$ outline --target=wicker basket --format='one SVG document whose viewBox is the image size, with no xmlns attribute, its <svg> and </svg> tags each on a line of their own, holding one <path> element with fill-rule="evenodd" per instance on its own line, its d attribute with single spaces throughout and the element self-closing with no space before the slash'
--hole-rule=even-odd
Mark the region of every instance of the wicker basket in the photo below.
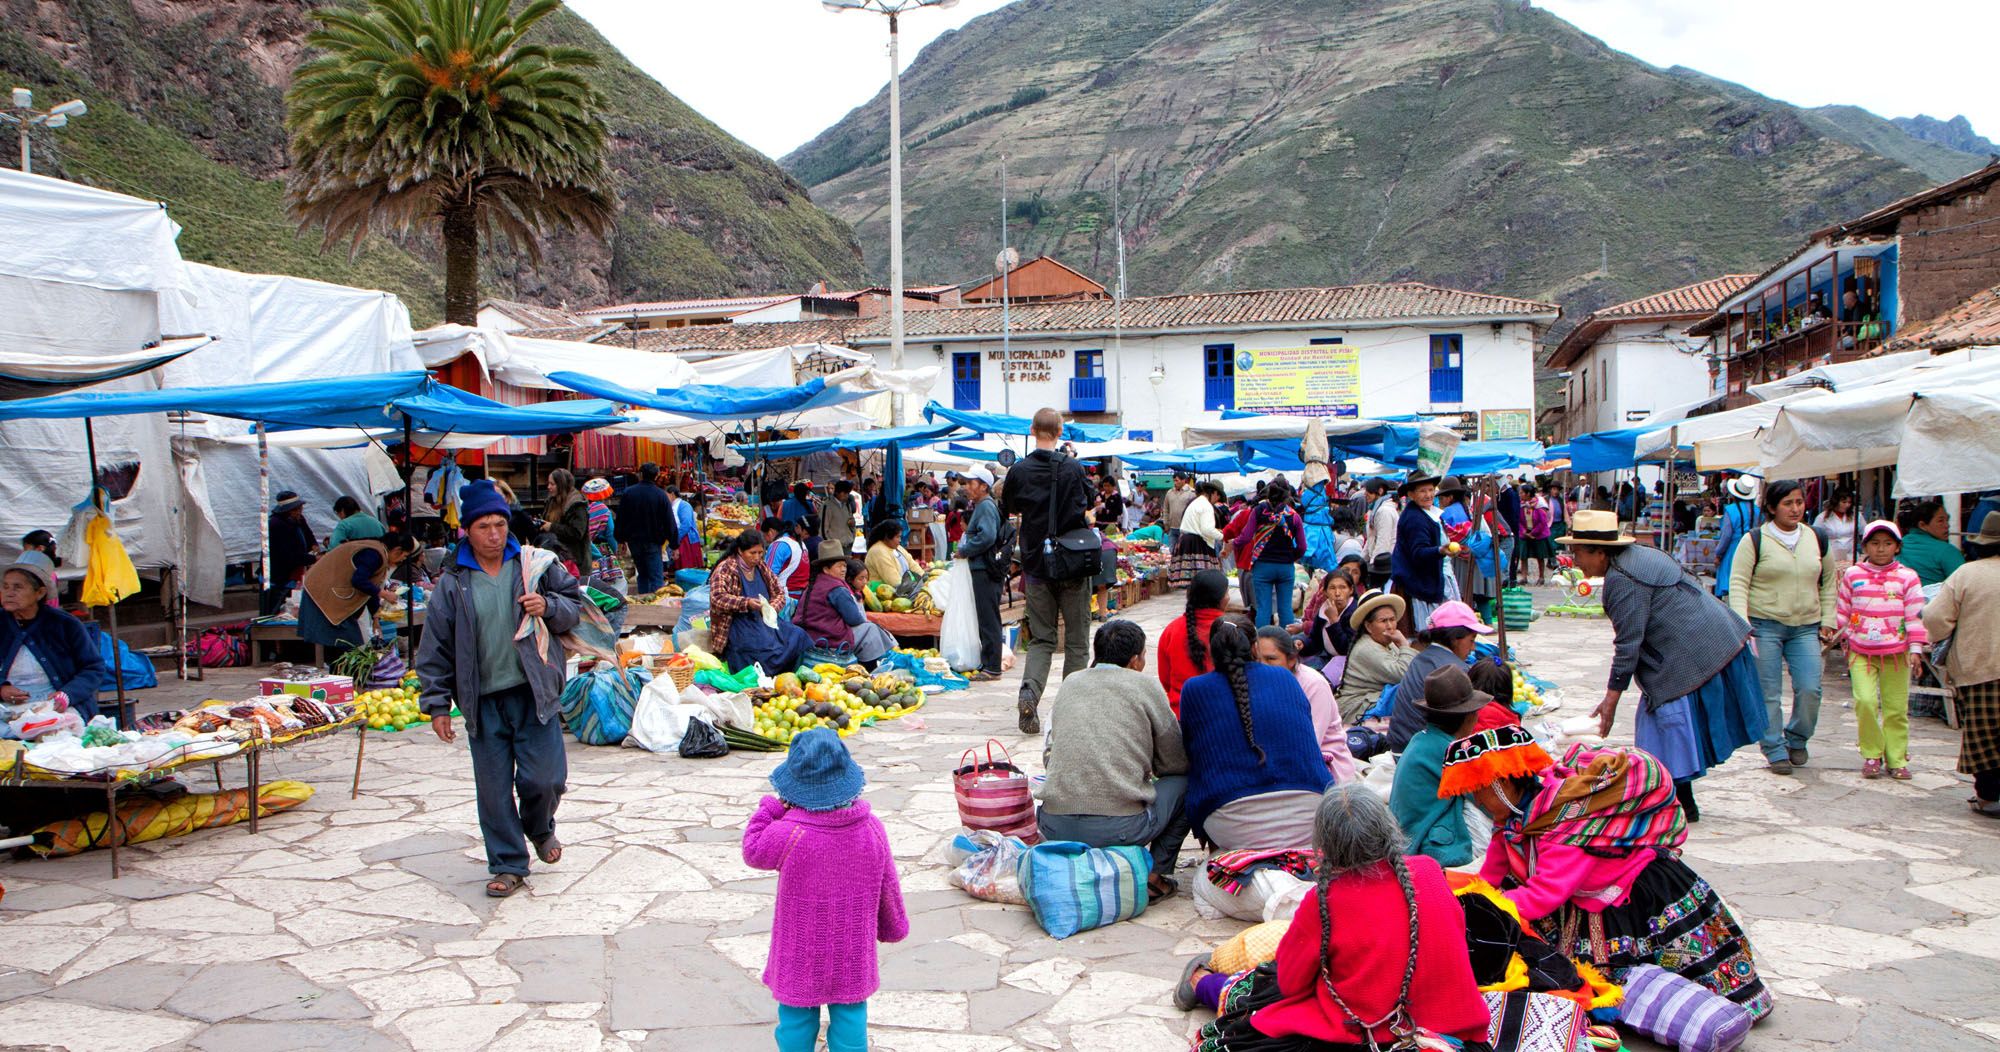
<svg viewBox="0 0 2000 1052">
<path fill-rule="evenodd" d="M 678 691 L 685 691 L 692 685 L 698 669 L 691 665 L 667 667 L 666 672 Z"/>
</svg>

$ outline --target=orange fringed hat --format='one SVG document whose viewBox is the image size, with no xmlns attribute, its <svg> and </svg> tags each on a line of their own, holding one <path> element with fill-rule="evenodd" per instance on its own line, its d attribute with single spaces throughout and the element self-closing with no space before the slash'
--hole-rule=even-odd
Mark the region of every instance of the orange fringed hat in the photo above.
<svg viewBox="0 0 2000 1052">
<path fill-rule="evenodd" d="M 1503 725 L 1454 741 L 1446 753 L 1437 795 L 1441 799 L 1467 794 L 1506 778 L 1534 774 L 1552 766 L 1554 761 L 1528 731 L 1517 725 Z"/>
</svg>

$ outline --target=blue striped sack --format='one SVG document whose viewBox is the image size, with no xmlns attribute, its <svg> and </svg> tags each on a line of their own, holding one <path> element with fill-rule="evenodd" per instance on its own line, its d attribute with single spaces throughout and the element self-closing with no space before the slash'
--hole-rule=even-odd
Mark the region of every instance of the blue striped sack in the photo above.
<svg viewBox="0 0 2000 1052">
<path fill-rule="evenodd" d="M 1152 866 L 1151 855 L 1139 846 L 1093 848 L 1079 842 L 1040 842 L 1021 855 L 1016 874 L 1022 891 L 1044 932 L 1057 939 L 1141 915 L 1148 903 L 1146 882 Z"/>
</svg>

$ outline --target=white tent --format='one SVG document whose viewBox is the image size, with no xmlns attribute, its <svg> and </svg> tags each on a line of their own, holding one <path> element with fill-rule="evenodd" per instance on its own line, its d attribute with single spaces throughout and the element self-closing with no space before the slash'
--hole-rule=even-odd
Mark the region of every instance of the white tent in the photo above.
<svg viewBox="0 0 2000 1052">
<path fill-rule="evenodd" d="M 436 368 L 471 353 L 490 378 L 524 389 L 567 390 L 547 378 L 551 372 L 576 371 L 613 379 L 625 386 L 646 391 L 677 388 L 696 381 L 696 369 L 673 355 L 622 348 L 613 344 L 527 338 L 499 330 L 447 324 L 416 333 L 415 342 L 425 368 Z"/>
<path fill-rule="evenodd" d="M 1935 463 L 1921 465 L 1905 446 L 1906 428 L 1914 406 L 1933 396 L 1957 393 L 1964 396 L 1951 404 L 1971 408 L 2000 386 L 2000 348 L 1988 348 L 1979 353 L 1953 352 L 1958 356 L 1951 364 L 1907 369 L 1870 386 L 1785 405 L 1760 436 L 1761 465 L 1769 477 L 1809 477 L 1897 464 L 1899 494 L 1962 492 L 2000 485 L 2000 476 L 1975 477 L 1980 465 L 2000 459 L 2000 438 L 1991 432 L 1968 431 L 1941 435 L 1931 414 L 1932 438 L 1926 440 Z M 1949 483 L 1938 488 L 1916 488 L 1904 472 L 1945 477 Z"/>
<path fill-rule="evenodd" d="M 1183 448 L 1192 448 L 1209 444 L 1275 439 L 1301 439 L 1306 435 L 1309 418 L 1304 416 L 1262 415 L 1225 419 L 1220 413 L 1208 411 L 1198 415 L 1195 422 L 1182 429 Z M 1321 418 L 1325 435 L 1330 438 L 1385 426 L 1387 422 L 1373 419 L 1329 416 Z M 1450 431 L 1442 425 L 1425 422 L 1415 425 L 1424 433 Z"/>
<path fill-rule="evenodd" d="M 1897 496 L 1968 492 L 2000 488 L 2000 382 L 1990 382 L 1934 392 L 1913 400 L 1906 422 L 1898 461 Z"/>
<path fill-rule="evenodd" d="M 1809 388 L 1820 388 L 1842 391 L 1868 385 L 1899 371 L 1921 364 L 1932 356 L 1925 350 L 1916 350 L 1840 363 L 1822 365 L 1778 380 L 1751 386 L 1749 392 L 1761 400 L 1769 400 Z"/>
</svg>

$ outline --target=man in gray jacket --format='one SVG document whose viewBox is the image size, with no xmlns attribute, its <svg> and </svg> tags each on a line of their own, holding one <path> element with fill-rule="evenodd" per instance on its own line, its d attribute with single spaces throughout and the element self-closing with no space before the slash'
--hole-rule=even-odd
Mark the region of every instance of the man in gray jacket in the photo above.
<svg viewBox="0 0 2000 1052">
<path fill-rule="evenodd" d="M 523 559 L 529 556 L 508 534 L 509 506 L 489 480 L 479 480 L 461 489 L 461 512 L 467 535 L 430 598 L 416 669 L 422 684 L 421 703 L 441 741 L 455 741 L 450 713 L 455 700 L 464 719 L 473 766 L 477 811 L 491 875 L 487 895 L 504 898 L 523 888 L 528 868 L 528 842 L 545 865 L 559 861 L 563 849 L 554 831 L 554 813 L 565 786 L 567 769 L 562 725 L 556 716 L 565 676 L 565 654 L 556 636 L 576 628 L 583 600 L 576 580 L 556 562 L 544 569 L 533 590 L 524 590 Z M 519 632 L 526 619 L 540 619 L 533 632 Z"/>
<path fill-rule="evenodd" d="M 997 550 L 1003 525 L 998 503 L 992 496 L 993 476 L 985 467 L 976 467 L 962 475 L 966 490 L 973 503 L 969 522 L 957 549 L 958 557 L 968 559 L 972 573 L 973 599 L 978 616 L 980 639 L 980 667 L 967 677 L 974 681 L 991 681 L 1001 678 L 1002 627 L 1000 613 L 1001 591 L 1008 572 L 1004 553 Z"/>
</svg>

